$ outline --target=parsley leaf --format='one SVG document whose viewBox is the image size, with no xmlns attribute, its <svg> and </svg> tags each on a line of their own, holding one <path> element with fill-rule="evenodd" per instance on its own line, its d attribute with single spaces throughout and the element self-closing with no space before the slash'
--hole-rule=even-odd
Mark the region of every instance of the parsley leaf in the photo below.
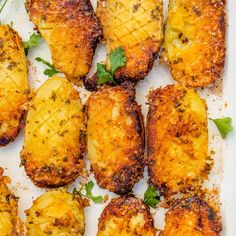
<svg viewBox="0 0 236 236">
<path fill-rule="evenodd" d="M 93 186 L 94 188 L 94 183 L 91 181 L 90 181 L 84 186 L 83 186 L 78 190 L 75 188 L 74 187 L 73 194 L 77 194 L 83 197 L 89 198 L 90 199 L 95 203 L 102 203 L 103 201 L 103 197 L 99 195 L 100 196 L 93 196 L 92 192 Z M 84 189 L 86 193 L 84 195 L 82 192 Z"/>
<path fill-rule="evenodd" d="M 104 64 L 97 63 L 98 84 L 103 84 L 109 82 L 113 82 L 111 83 L 116 84 L 114 78 L 114 74 L 116 71 L 118 69 L 126 65 L 126 59 L 124 49 L 120 45 L 115 51 L 113 50 L 111 51 L 109 56 L 110 60 L 110 65 L 111 69 L 109 71 Z"/>
<path fill-rule="evenodd" d="M 156 208 L 156 206 L 160 201 L 160 197 L 158 193 L 157 193 L 153 187 L 148 186 L 148 187 L 145 193 L 144 194 L 144 201 L 145 203 L 153 208 Z"/>
<path fill-rule="evenodd" d="M 105 66 L 105 65 L 98 63 L 97 64 L 97 72 L 99 80 L 98 79 L 98 84 L 103 84 L 109 82 L 111 82 L 115 83 L 115 81 L 114 81 L 112 76 L 109 71 L 108 72 Z"/>
<path fill-rule="evenodd" d="M 226 117 L 224 118 L 211 119 L 210 117 L 210 120 L 214 122 L 220 133 L 222 138 L 225 139 L 230 132 L 233 131 L 232 123 L 232 119 L 229 117 Z"/>
<path fill-rule="evenodd" d="M 120 46 L 115 50 L 117 51 L 113 51 L 113 49 L 110 54 L 110 58 L 111 72 L 112 76 L 113 76 L 116 70 L 124 66 L 125 66 L 126 62 L 126 58 L 125 56 L 124 49 Z"/>
<path fill-rule="evenodd" d="M 48 70 L 47 68 L 44 72 L 44 74 L 48 76 L 49 77 L 51 77 L 56 74 L 60 73 L 60 71 L 59 71 L 55 68 L 53 64 L 51 64 L 43 59 L 39 57 L 38 56 L 35 60 L 39 62 L 41 62 L 48 67 L 50 68 Z"/>
<path fill-rule="evenodd" d="M 23 42 L 25 50 L 25 54 L 28 55 L 28 52 L 30 48 L 36 47 L 39 43 L 41 39 L 41 35 L 38 33 L 34 33 L 29 37 L 31 38 L 27 41 L 25 41 Z"/>
</svg>

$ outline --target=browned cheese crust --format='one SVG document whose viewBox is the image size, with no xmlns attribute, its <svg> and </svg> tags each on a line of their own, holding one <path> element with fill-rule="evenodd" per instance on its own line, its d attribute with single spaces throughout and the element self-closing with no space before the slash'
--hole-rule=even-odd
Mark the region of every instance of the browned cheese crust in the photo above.
<svg viewBox="0 0 236 236">
<path fill-rule="evenodd" d="M 27 78 L 27 63 L 24 51 L 24 47 L 21 39 L 16 31 L 12 30 L 9 26 L 1 25 L 0 28 L 0 146 L 6 145 L 15 139 L 22 125 L 23 112 L 24 110 L 23 106 L 27 101 L 29 90 Z"/>
<path fill-rule="evenodd" d="M 3 170 L 0 166 L 0 227 L 1 233 L 0 231 L 1 236 L 22 236 L 23 234 L 22 225 L 20 220 L 18 217 L 18 200 L 9 190 L 7 186 L 10 182 L 10 178 L 3 176 Z"/>
<path fill-rule="evenodd" d="M 118 0 L 99 0 L 96 13 L 101 22 L 103 29 L 104 40 L 107 48 L 107 53 L 109 54 L 111 50 L 114 50 L 121 45 L 125 51 L 125 55 L 127 59 L 125 67 L 117 71 L 115 75 L 116 79 L 121 80 L 128 79 L 136 82 L 144 78 L 152 68 L 153 62 L 160 48 L 163 36 L 163 4 L 162 0 Z M 106 61 L 109 67 L 109 60 Z"/>
<path fill-rule="evenodd" d="M 188 86 L 199 87 L 207 86 L 218 78 L 220 78 L 224 65 L 226 44 L 225 39 L 226 23 L 225 18 L 225 0 L 170 0 L 169 7 L 168 17 L 165 29 L 164 44 L 164 59 L 168 64 L 172 74 L 173 78 L 179 82 Z"/>
<path fill-rule="evenodd" d="M 208 130 L 207 109 L 205 101 L 192 89 L 188 89 L 180 85 L 170 85 L 151 92 L 149 96 L 149 110 L 147 118 L 147 141 L 148 163 L 150 182 L 155 187 L 166 197 L 170 197 L 175 194 L 180 192 L 193 191 L 198 191 L 204 179 L 206 179 L 212 167 L 212 161 L 208 156 Z"/>
<path fill-rule="evenodd" d="M 183 199 L 176 204 L 166 213 L 165 226 L 162 236 L 219 236 L 222 229 L 221 224 L 221 220 L 216 213 L 213 208 L 209 206 L 206 202 L 196 197 L 192 197 L 194 198 Z"/>
<path fill-rule="evenodd" d="M 46 81 L 36 92 L 36 95 L 33 99 L 28 112 L 26 121 L 24 147 L 21 153 L 21 159 L 27 174 L 36 185 L 40 187 L 57 187 L 66 185 L 75 180 L 78 175 L 82 174 L 83 164 L 83 155 L 85 147 L 84 137 L 85 131 L 83 108 L 80 100 L 79 95 L 70 82 L 65 78 L 58 77 L 54 76 Z"/>
<path fill-rule="evenodd" d="M 143 200 L 128 196 L 126 197 L 122 197 L 113 199 L 105 208 L 102 213 L 99 219 L 97 236 L 155 236 L 156 231 L 154 227 L 154 221 L 149 209 L 143 201 Z"/>
<path fill-rule="evenodd" d="M 54 66 L 71 79 L 76 78 L 82 78 L 88 74 L 91 65 L 93 57 L 99 38 L 101 35 L 101 27 L 93 11 L 92 5 L 89 0 L 72 0 L 74 1 L 66 0 L 62 1 L 56 0 L 26 0 L 26 8 L 31 20 L 38 28 L 38 29 L 49 45 L 52 55 Z"/>
<path fill-rule="evenodd" d="M 118 87 L 105 87 L 93 93 L 88 100 L 87 105 L 87 113 L 88 117 L 87 132 L 88 156 L 91 164 L 92 170 L 99 186 L 113 192 L 120 194 L 124 194 L 130 191 L 135 183 L 137 183 L 143 175 L 144 163 L 144 148 L 145 142 L 144 138 L 143 117 L 141 113 L 141 109 L 136 102 L 134 92 L 129 91 L 121 87 L 117 86 Z"/>
</svg>

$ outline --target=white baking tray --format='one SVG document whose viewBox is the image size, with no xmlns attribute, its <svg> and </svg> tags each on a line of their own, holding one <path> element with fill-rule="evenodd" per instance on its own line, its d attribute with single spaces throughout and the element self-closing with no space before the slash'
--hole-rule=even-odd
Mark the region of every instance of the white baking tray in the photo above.
<svg viewBox="0 0 236 236">
<path fill-rule="evenodd" d="M 213 157 L 215 161 L 215 165 L 205 186 L 219 188 L 223 223 L 223 231 L 222 235 L 232 236 L 236 236 L 236 142 L 234 133 L 230 134 L 226 141 L 223 142 L 217 130 L 213 124 L 209 121 L 209 150 L 213 149 L 216 153 Z M 236 0 L 228 0 L 227 6 L 228 12 L 228 35 L 227 58 L 223 78 L 224 82 L 222 94 L 219 89 L 211 90 L 199 90 L 202 97 L 207 100 L 209 116 L 213 118 L 227 115 L 233 118 L 234 127 L 236 127 Z M 24 211 L 30 207 L 33 200 L 46 190 L 35 187 L 26 174 L 23 167 L 20 167 L 20 158 L 19 154 L 22 148 L 23 140 L 23 129 L 16 140 L 6 147 L 0 149 L 0 164 L 5 170 L 5 174 L 11 178 L 11 188 L 19 198 L 19 214 L 23 221 L 25 217 Z M 9 24 L 13 21 L 13 28 L 18 31 L 23 40 L 27 40 L 32 33 L 34 26 L 29 20 L 24 7 L 24 2 L 19 0 L 9 0 L 0 18 L 2 24 Z M 172 79 L 168 70 L 165 65 L 159 65 L 156 61 L 151 72 L 145 80 L 140 82 L 137 88 L 137 101 L 142 107 L 143 113 L 146 117 L 148 107 L 146 104 L 148 91 L 168 84 L 175 83 Z M 44 66 L 34 60 L 39 56 L 51 62 L 51 54 L 46 44 L 43 40 L 38 47 L 30 51 L 28 56 L 29 62 L 29 81 L 32 88 L 36 89 L 48 78 L 43 75 Z M 107 203 L 103 204 L 96 204 L 91 203 L 91 207 L 85 208 L 86 220 L 86 229 L 85 236 L 95 236 L 97 231 L 98 217 Z M 164 225 L 164 209 L 160 208 L 156 210 L 150 209 L 154 214 L 156 228 L 162 229 Z M 134 188 L 134 194 L 143 199 L 143 194 L 147 187 L 147 174 L 145 171 L 145 178 L 138 183 Z M 94 74 L 96 62 L 100 61 L 105 59 L 105 48 L 99 44 L 97 49 L 90 75 Z M 109 194 L 109 200 L 116 195 L 100 189 L 96 186 L 93 193 L 102 195 Z M 84 103 L 89 95 L 84 88 L 79 88 L 81 98 Z M 69 186 L 70 191 L 76 185 L 78 181 Z M 169 0 L 165 0 L 165 12 Z M 96 0 L 91 2 L 96 8 Z M 92 174 L 90 179 L 94 180 Z"/>
</svg>

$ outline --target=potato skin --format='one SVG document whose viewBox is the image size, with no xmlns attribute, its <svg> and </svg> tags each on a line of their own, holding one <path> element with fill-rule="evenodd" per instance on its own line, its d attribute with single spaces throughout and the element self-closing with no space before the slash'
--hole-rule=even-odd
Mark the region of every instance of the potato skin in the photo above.
<svg viewBox="0 0 236 236">
<path fill-rule="evenodd" d="M 78 175 L 81 174 L 83 167 L 83 155 L 85 147 L 85 139 L 84 141 L 85 130 L 83 108 L 80 100 L 79 95 L 70 82 L 65 78 L 54 76 L 46 81 L 37 91 L 28 112 L 25 130 L 25 137 L 23 150 L 21 152 L 21 159 L 27 174 L 36 185 L 40 187 L 57 187 L 66 185 L 75 180 Z"/>
<path fill-rule="evenodd" d="M 219 236 L 222 229 L 221 221 L 217 214 L 212 207 L 211 207 L 204 201 L 197 197 L 191 197 L 193 198 L 183 199 L 179 201 L 170 209 L 166 212 L 165 226 L 162 236 Z"/>
<path fill-rule="evenodd" d="M 0 166 L 0 210 L 1 208 L 0 215 L 0 224 L 1 236 L 19 236 L 23 235 L 22 225 L 20 220 L 18 217 L 18 200 L 9 190 L 7 186 L 8 183 L 10 183 L 10 179 L 8 177 L 4 176 L 3 175 L 3 170 Z"/>
<path fill-rule="evenodd" d="M 75 196 L 65 191 L 60 189 L 56 189 L 58 190 L 49 191 L 45 193 L 38 198 L 34 201 L 32 207 L 26 211 L 26 225 L 27 231 L 26 236 L 47 236 L 45 235 L 57 236 L 61 235 L 66 236 L 83 236 L 85 229 L 85 218 L 83 208 L 83 203 L 79 196 Z"/>
<path fill-rule="evenodd" d="M 46 1 L 48 0 L 26 0 L 26 8 L 31 20 L 38 28 L 38 29 L 49 45 L 52 55 L 53 62 L 56 68 L 65 74 L 69 78 L 73 80 L 76 78 L 83 78 L 89 71 L 97 44 L 102 33 L 100 25 L 93 11 L 92 5 L 89 0 L 72 0 L 74 1 L 66 0 L 62 1 L 56 0 Z"/>
<path fill-rule="evenodd" d="M 113 50 L 120 46 L 124 48 L 127 61 L 125 67 L 118 70 L 115 75 L 117 80 L 130 80 L 136 82 L 144 78 L 152 68 L 153 62 L 160 48 L 163 36 L 163 0 L 139 0 L 141 1 L 133 0 L 98 0 L 98 6 L 96 12 L 103 28 L 104 39 L 107 49 L 108 55 L 112 49 Z M 109 61 L 107 58 L 107 63 L 109 67 Z"/>
<path fill-rule="evenodd" d="M 121 197 L 113 199 L 111 201 L 105 208 L 102 213 L 99 219 L 97 236 L 138 236 L 142 235 L 149 236 L 156 236 L 156 230 L 154 227 L 154 221 L 148 206 L 140 199 L 130 196 L 124 196 L 126 197 Z"/>
<path fill-rule="evenodd" d="M 207 86 L 218 78 L 220 78 L 224 66 L 226 45 L 225 38 L 226 25 L 225 18 L 225 0 L 170 0 L 169 7 L 168 17 L 165 29 L 164 40 L 164 47 L 165 51 L 163 57 L 168 64 L 173 77 L 177 81 L 187 86 L 198 87 Z"/>
<path fill-rule="evenodd" d="M 169 85 L 164 88 L 157 89 L 151 92 L 149 96 L 149 110 L 147 118 L 147 148 L 148 160 L 149 180 L 150 184 L 154 186 L 166 197 L 170 197 L 174 194 L 181 192 L 196 191 L 200 188 L 203 180 L 206 179 L 212 167 L 212 161 L 208 155 L 208 130 L 207 109 L 205 101 L 192 89 L 188 89 L 180 85 Z"/>
<path fill-rule="evenodd" d="M 129 91 L 121 87 L 118 86 L 114 87 L 104 87 L 91 95 L 87 102 L 87 114 L 88 118 L 87 125 L 87 134 L 88 156 L 90 161 L 92 170 L 99 186 L 107 189 L 118 194 L 125 194 L 131 190 L 134 184 L 138 182 L 143 175 L 144 164 L 144 149 L 145 143 L 144 136 L 143 119 L 140 108 L 135 100 L 135 95 L 133 91 Z"/>
<path fill-rule="evenodd" d="M 27 101 L 28 96 L 29 92 L 29 88 L 27 78 L 27 63 L 21 38 L 19 36 L 17 32 L 12 29 L 8 26 L 4 25 L 0 25 L 0 92 L 0 146 L 4 146 L 6 145 L 15 139 L 22 125 L 23 111 L 23 106 Z"/>
</svg>

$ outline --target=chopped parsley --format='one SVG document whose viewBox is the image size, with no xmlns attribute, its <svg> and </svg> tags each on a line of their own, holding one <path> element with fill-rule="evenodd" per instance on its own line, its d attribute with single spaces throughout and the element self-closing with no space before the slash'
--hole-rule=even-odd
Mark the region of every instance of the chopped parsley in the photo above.
<svg viewBox="0 0 236 236">
<path fill-rule="evenodd" d="M 214 122 L 219 131 L 222 138 L 225 139 L 229 133 L 233 131 L 232 120 L 230 117 L 226 117 L 222 118 L 212 119 L 210 117 L 210 120 Z"/>
<path fill-rule="evenodd" d="M 75 188 L 74 187 L 73 194 L 90 199 L 95 203 L 102 203 L 103 201 L 103 197 L 101 195 L 97 196 L 95 196 L 92 194 L 92 190 L 94 186 L 94 183 L 91 181 L 89 181 L 86 185 L 82 185 L 80 189 L 78 190 Z M 84 192 L 86 193 L 83 193 Z"/>
<path fill-rule="evenodd" d="M 156 208 L 156 206 L 160 201 L 160 197 L 159 195 L 153 187 L 148 186 L 148 187 L 144 194 L 144 201 L 145 203 L 153 208 Z"/>
<path fill-rule="evenodd" d="M 59 71 L 55 68 L 53 64 L 51 64 L 43 59 L 39 57 L 38 56 L 35 60 L 38 62 L 41 62 L 48 67 L 49 67 L 48 69 L 44 70 L 44 75 L 48 75 L 46 76 L 51 77 L 56 74 L 60 73 L 60 71 Z"/>
<path fill-rule="evenodd" d="M 24 41 L 23 44 L 24 44 L 25 54 L 28 55 L 29 49 L 37 46 L 39 43 L 42 37 L 41 36 L 39 33 L 35 33 L 35 32 L 29 37 L 31 38 L 27 41 Z"/>
<path fill-rule="evenodd" d="M 115 51 L 113 50 L 111 51 L 109 56 L 110 60 L 110 70 L 108 70 L 104 64 L 97 63 L 98 85 L 99 84 L 104 84 L 108 82 L 113 82 L 111 83 L 116 84 L 114 78 L 114 74 L 117 70 L 118 69 L 126 65 L 126 59 L 124 49 L 120 45 Z"/>
</svg>

